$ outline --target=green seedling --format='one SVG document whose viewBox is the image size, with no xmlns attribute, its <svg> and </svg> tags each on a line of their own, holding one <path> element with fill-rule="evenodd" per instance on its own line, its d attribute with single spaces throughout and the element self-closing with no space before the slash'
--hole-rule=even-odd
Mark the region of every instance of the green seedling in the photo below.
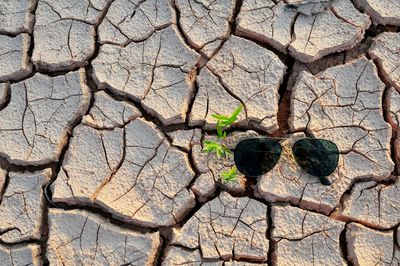
<svg viewBox="0 0 400 266">
<path fill-rule="evenodd" d="M 237 173 L 237 169 L 234 165 L 234 167 L 227 171 L 223 171 L 221 174 L 221 178 L 223 183 L 227 183 L 236 181 L 237 176 L 238 172 Z"/>
<path fill-rule="evenodd" d="M 241 105 L 237 107 L 229 117 L 222 115 L 216 114 L 212 114 L 211 116 L 216 119 L 218 124 L 222 127 L 228 127 L 232 125 L 237 119 L 238 115 L 239 115 L 243 108 L 243 106 Z"/>
<path fill-rule="evenodd" d="M 217 114 L 211 114 L 212 117 L 217 120 L 216 129 L 217 131 L 218 141 L 203 141 L 203 152 L 211 153 L 215 153 L 218 160 L 224 160 L 229 157 L 232 153 L 230 149 L 225 146 L 222 142 L 226 137 L 228 132 L 224 131 L 229 128 L 237 119 L 238 116 L 242 110 L 244 106 L 240 105 L 228 116 Z M 220 177 L 224 183 L 228 182 L 232 182 L 236 181 L 237 175 L 238 173 L 236 167 L 232 167 L 230 170 L 222 172 Z"/>
<path fill-rule="evenodd" d="M 225 128 L 229 128 L 237 119 L 238 115 L 239 115 L 243 108 L 243 106 L 241 105 L 234 110 L 230 116 L 226 116 L 217 114 L 212 114 L 211 116 L 218 121 L 216 127 L 219 139 L 220 138 L 226 138 L 226 133 L 224 130 Z"/>
<path fill-rule="evenodd" d="M 230 149 L 226 147 L 226 146 L 219 142 L 209 141 L 204 141 L 203 144 L 204 148 L 203 149 L 204 152 L 212 153 L 216 153 L 218 159 L 225 158 L 232 154 L 231 153 Z"/>
</svg>

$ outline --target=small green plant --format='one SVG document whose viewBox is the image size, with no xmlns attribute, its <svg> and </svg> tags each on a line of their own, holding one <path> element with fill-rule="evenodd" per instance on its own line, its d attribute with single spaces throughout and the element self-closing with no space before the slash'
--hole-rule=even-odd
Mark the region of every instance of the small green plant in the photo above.
<svg viewBox="0 0 400 266">
<path fill-rule="evenodd" d="M 238 115 L 239 115 L 243 108 L 242 104 L 241 106 L 237 107 L 229 117 L 217 114 L 212 114 L 211 116 L 218 121 L 216 126 L 218 137 L 223 139 L 226 138 L 226 133 L 225 129 L 229 128 L 237 119 Z"/>
<path fill-rule="evenodd" d="M 204 141 L 203 144 L 204 148 L 203 149 L 204 152 L 212 153 L 216 153 L 218 159 L 225 158 L 232 154 L 231 153 L 230 149 L 228 148 L 224 145 L 218 142 L 210 141 Z"/>
<path fill-rule="evenodd" d="M 221 177 L 222 181 L 227 183 L 236 181 L 237 176 L 238 172 L 237 173 L 237 168 L 235 166 L 230 169 L 231 170 L 224 171 L 221 173 Z"/>
<path fill-rule="evenodd" d="M 212 117 L 217 120 L 216 130 L 217 130 L 218 141 L 203 141 L 203 152 L 214 153 L 216 154 L 218 160 L 223 160 L 227 158 L 232 154 L 231 150 L 224 145 L 222 141 L 226 138 L 227 134 L 226 130 L 236 121 L 238 116 L 244 107 L 241 105 L 233 111 L 231 115 L 227 116 L 222 115 L 218 114 L 212 114 Z M 220 176 L 223 182 L 235 182 L 237 175 L 237 171 L 236 167 L 233 167 L 229 170 L 223 171 Z"/>
</svg>

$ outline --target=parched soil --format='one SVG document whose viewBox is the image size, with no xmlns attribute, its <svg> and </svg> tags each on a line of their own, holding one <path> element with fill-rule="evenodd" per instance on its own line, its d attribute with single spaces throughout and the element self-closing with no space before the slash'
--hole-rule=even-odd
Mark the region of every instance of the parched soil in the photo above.
<svg viewBox="0 0 400 266">
<path fill-rule="evenodd" d="M 395 0 L 37 0 L 1 0 L 0 5 L 0 266 L 47 265 L 334 265 L 400 265 L 400 2 Z M 295 161 L 289 149 L 285 149 L 276 166 L 262 177 L 250 178 L 239 173 L 235 181 L 228 183 L 221 180 L 221 173 L 234 165 L 233 158 L 221 162 L 216 155 L 203 152 L 203 141 L 217 139 L 216 121 L 211 114 L 229 115 L 241 103 L 244 108 L 224 141 L 231 150 L 243 138 L 262 136 L 285 137 L 281 144 L 288 148 L 300 137 L 317 137 L 336 142 L 340 152 L 338 167 L 328 178 L 330 186 L 322 185 L 319 179 L 304 172 Z"/>
</svg>

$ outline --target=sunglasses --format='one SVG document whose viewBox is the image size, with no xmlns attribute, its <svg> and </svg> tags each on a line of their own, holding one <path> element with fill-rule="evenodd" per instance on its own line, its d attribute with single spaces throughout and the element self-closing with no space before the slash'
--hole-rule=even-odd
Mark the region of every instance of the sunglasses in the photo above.
<svg viewBox="0 0 400 266">
<path fill-rule="evenodd" d="M 292 147 L 293 156 L 298 165 L 301 167 L 303 171 L 311 175 L 318 177 L 323 185 L 331 185 L 331 182 L 325 178 L 333 173 L 338 165 L 339 157 L 339 150 L 336 144 L 329 140 L 312 138 L 303 138 L 296 141 Z M 240 141 L 234 149 L 234 161 L 237 168 L 240 172 L 246 176 L 253 177 L 257 177 L 265 174 L 272 169 L 278 162 L 281 156 L 283 148 L 279 142 L 282 138 L 251 138 Z"/>
</svg>

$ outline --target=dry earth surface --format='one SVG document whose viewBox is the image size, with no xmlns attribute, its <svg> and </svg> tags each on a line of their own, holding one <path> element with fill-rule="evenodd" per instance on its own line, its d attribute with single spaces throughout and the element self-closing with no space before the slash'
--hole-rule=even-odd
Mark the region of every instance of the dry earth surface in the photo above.
<svg viewBox="0 0 400 266">
<path fill-rule="evenodd" d="M 37 0 L 1 0 L 0 5 L 0 266 L 47 265 L 261 265 L 400 265 L 400 2 L 395 0 Z M 232 149 L 241 139 L 257 136 L 288 137 L 281 144 L 292 146 L 295 138 L 308 136 L 328 139 L 337 143 L 340 152 L 338 168 L 328 178 L 332 185 L 324 187 L 317 178 L 303 172 L 286 149 L 273 170 L 256 179 L 238 175 L 235 181 L 228 183 L 221 180 L 221 173 L 234 165 L 232 158 L 221 162 L 215 155 L 202 152 L 204 140 L 216 140 L 214 113 L 227 115 L 241 103 L 244 107 L 225 142 Z"/>
</svg>

